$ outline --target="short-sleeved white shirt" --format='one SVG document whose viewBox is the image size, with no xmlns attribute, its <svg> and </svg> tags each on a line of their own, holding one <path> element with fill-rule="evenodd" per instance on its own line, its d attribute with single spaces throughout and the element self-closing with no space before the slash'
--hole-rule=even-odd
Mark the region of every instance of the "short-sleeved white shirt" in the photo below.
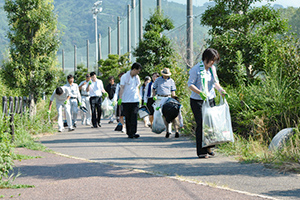
<svg viewBox="0 0 300 200">
<path fill-rule="evenodd" d="M 66 101 L 68 96 L 70 95 L 70 91 L 69 91 L 68 87 L 64 86 L 60 87 L 63 89 L 63 94 L 59 95 L 56 94 L 56 88 L 54 91 L 51 97 L 50 96 L 50 101 L 54 101 L 55 97 L 56 98 L 56 102 L 59 103 L 63 104 L 64 102 L 65 101 Z"/>
<path fill-rule="evenodd" d="M 82 81 L 79 85 L 79 87 L 82 86 L 81 89 L 81 94 L 84 95 L 88 95 L 89 97 L 90 94 L 91 93 L 86 91 L 88 85 L 88 81 L 87 83 L 86 81 Z M 86 82 L 85 86 L 84 84 Z"/>
<path fill-rule="evenodd" d="M 130 75 L 130 71 L 129 71 L 121 77 L 120 85 L 125 87 L 124 88 L 123 93 L 121 98 L 123 103 L 135 103 L 140 101 L 139 88 L 140 83 L 139 80 L 139 76 L 137 75 L 133 77 Z"/>
<path fill-rule="evenodd" d="M 102 90 L 104 90 L 104 88 L 102 80 L 96 79 L 96 80 L 94 83 L 92 80 L 92 83 L 89 88 L 90 96 L 93 97 L 97 96 L 100 97 L 102 96 Z"/>
</svg>

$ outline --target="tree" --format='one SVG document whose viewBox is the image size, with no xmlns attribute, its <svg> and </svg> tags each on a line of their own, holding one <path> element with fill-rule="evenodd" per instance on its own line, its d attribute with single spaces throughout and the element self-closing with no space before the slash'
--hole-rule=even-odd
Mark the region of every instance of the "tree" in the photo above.
<svg viewBox="0 0 300 200">
<path fill-rule="evenodd" d="M 52 0 L 5 0 L 4 10 L 6 11 L 9 25 L 8 38 L 10 41 L 10 56 L 3 66 L 2 74 L 5 81 L 10 87 L 19 87 L 24 95 L 33 94 L 36 98 L 46 91 L 46 93 L 52 93 L 59 76 L 58 69 L 55 67 L 56 63 L 56 55 L 59 45 L 59 41 L 57 27 L 57 20 L 53 10 L 54 8 Z"/>
<path fill-rule="evenodd" d="M 102 80 L 103 80 L 105 85 L 108 84 L 108 77 L 110 76 L 114 76 L 116 82 L 118 82 L 118 76 L 121 72 L 125 72 L 129 70 L 131 67 L 131 62 L 129 62 L 128 53 L 125 54 L 121 56 L 114 54 L 110 54 L 106 60 L 101 59 L 98 64 L 102 66 L 98 68 L 100 69 L 99 70 L 102 74 Z"/>
<path fill-rule="evenodd" d="M 209 31 L 211 38 L 207 41 L 209 46 L 218 50 L 222 59 L 219 65 L 219 76 L 221 80 L 227 83 L 235 84 L 236 62 L 235 58 L 237 51 L 241 51 L 245 68 L 245 74 L 248 81 L 251 81 L 259 72 L 264 71 L 264 58 L 261 56 L 263 47 L 267 45 L 270 51 L 275 50 L 279 41 L 278 37 L 287 32 L 287 24 L 286 20 L 281 18 L 279 11 L 272 8 L 268 5 L 259 7 L 251 7 L 252 4 L 261 0 L 241 0 L 237 1 L 227 0 L 215 0 L 215 6 L 208 8 L 201 17 L 201 24 L 212 27 Z"/>
<path fill-rule="evenodd" d="M 140 41 L 137 48 L 134 50 L 133 55 L 137 57 L 136 61 L 140 63 L 143 67 L 141 74 L 142 78 L 156 71 L 158 71 L 165 67 L 171 68 L 175 65 L 174 53 L 174 49 L 172 48 L 170 39 L 166 37 L 163 33 L 164 31 L 173 29 L 174 25 L 170 19 L 163 16 L 162 12 L 155 11 L 150 17 L 147 21 L 144 29 L 145 31 L 143 35 L 143 40 Z"/>
</svg>

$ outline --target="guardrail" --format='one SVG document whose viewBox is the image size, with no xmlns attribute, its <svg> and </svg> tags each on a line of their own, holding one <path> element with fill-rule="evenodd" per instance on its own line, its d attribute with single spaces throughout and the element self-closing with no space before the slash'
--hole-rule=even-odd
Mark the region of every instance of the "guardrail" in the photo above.
<svg viewBox="0 0 300 200">
<path fill-rule="evenodd" d="M 28 97 L 13 97 L 11 95 L 8 99 L 6 96 L 3 96 L 2 99 L 2 113 L 3 111 L 2 119 L 5 117 L 9 117 L 10 121 L 10 133 L 12 136 L 12 141 L 14 141 L 15 131 L 14 116 L 17 114 L 22 115 L 20 116 L 25 116 L 25 114 L 30 113 L 31 105 L 33 101 L 33 96 L 32 98 Z"/>
</svg>

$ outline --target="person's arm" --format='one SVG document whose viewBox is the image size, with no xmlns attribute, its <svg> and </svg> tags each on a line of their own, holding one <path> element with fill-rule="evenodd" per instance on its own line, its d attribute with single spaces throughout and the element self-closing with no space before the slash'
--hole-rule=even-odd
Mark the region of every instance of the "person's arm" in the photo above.
<svg viewBox="0 0 300 200">
<path fill-rule="evenodd" d="M 79 89 L 79 87 L 77 87 L 77 98 L 80 105 L 82 101 L 81 99 L 81 95 Z"/>
<path fill-rule="evenodd" d="M 124 85 L 120 85 L 119 98 L 120 99 L 122 99 L 123 91 L 124 93 L 124 88 L 125 86 Z"/>
<path fill-rule="evenodd" d="M 149 88 L 149 84 L 150 86 L 149 82 L 145 87 L 144 96 L 143 95 L 144 99 L 143 97 L 144 103 L 144 104 L 147 103 L 148 97 L 147 96 Z"/>
<path fill-rule="evenodd" d="M 53 101 L 50 101 L 49 105 L 49 109 L 47 110 L 51 111 L 52 107 Z"/>
<path fill-rule="evenodd" d="M 176 96 L 175 91 L 172 91 L 171 93 L 171 97 L 175 97 Z"/>
<path fill-rule="evenodd" d="M 83 86 L 87 84 L 87 82 L 85 81 L 83 82 L 79 85 L 79 90 L 81 90 Z"/>
</svg>

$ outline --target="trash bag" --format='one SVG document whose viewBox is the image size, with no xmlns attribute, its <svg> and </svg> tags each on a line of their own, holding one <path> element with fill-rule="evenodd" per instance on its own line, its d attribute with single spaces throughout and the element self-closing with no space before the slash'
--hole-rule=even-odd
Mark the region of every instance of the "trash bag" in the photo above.
<svg viewBox="0 0 300 200">
<path fill-rule="evenodd" d="M 141 106 L 139 109 L 138 113 L 140 118 L 142 119 L 148 116 L 149 116 L 149 111 L 147 107 L 145 106 Z"/>
<path fill-rule="evenodd" d="M 172 98 L 170 98 L 163 104 L 162 109 L 162 113 L 165 118 L 168 124 L 169 123 L 172 121 L 179 115 L 180 109 L 181 104 L 176 100 Z"/>
<path fill-rule="evenodd" d="M 101 106 L 102 110 L 102 113 L 103 119 L 109 118 L 113 115 L 114 111 L 114 107 L 112 105 L 112 101 L 107 97 L 106 97 L 103 102 Z"/>
<path fill-rule="evenodd" d="M 220 99 L 220 104 L 216 106 L 212 107 L 210 107 L 208 100 L 204 101 L 202 108 L 203 125 L 202 146 L 203 147 L 230 142 L 234 142 L 234 138 L 232 128 L 230 113 L 228 104 L 225 98 L 224 97 L 224 101 L 222 97 Z"/>
<path fill-rule="evenodd" d="M 165 130 L 165 126 L 162 116 L 161 109 L 157 110 L 155 109 L 154 113 L 153 117 L 154 115 L 152 127 L 152 132 L 159 134 L 163 132 Z"/>
<path fill-rule="evenodd" d="M 274 138 L 272 140 L 269 146 L 269 150 L 273 151 L 275 150 L 279 150 L 283 148 L 286 143 L 289 139 L 290 138 L 295 134 L 295 128 L 285 128 L 276 134 Z"/>
</svg>

